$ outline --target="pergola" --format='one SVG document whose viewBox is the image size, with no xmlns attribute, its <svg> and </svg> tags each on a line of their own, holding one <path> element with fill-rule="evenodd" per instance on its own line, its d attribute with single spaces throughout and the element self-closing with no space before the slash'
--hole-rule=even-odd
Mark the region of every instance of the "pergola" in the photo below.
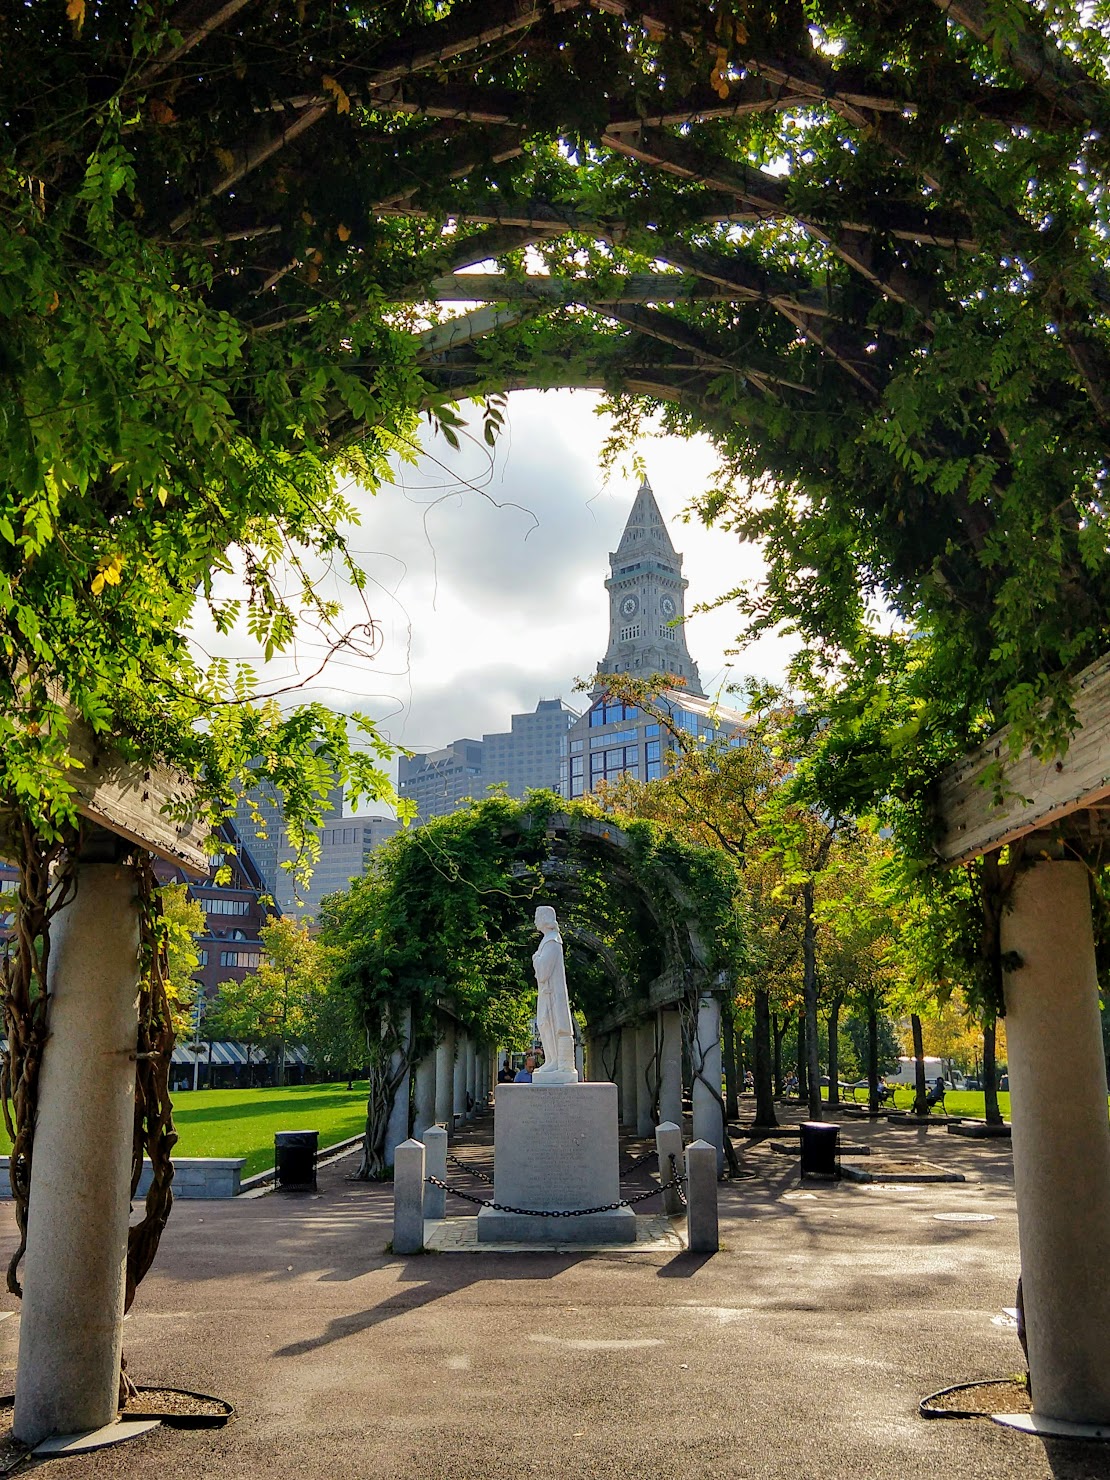
<svg viewBox="0 0 1110 1480">
<path fill-rule="evenodd" d="M 1110 645 L 1110 574 L 1101 497 L 1110 419 L 1104 154 L 1110 111 L 1103 38 L 1081 12 L 983 0 L 842 1 L 815 23 L 804 5 L 698 0 L 378 0 L 340 10 L 312 1 L 275 9 L 250 0 L 191 0 L 156 13 L 151 41 L 124 0 L 74 1 L 70 23 L 15 6 L 0 19 L 6 160 L 33 237 L 87 191 L 87 162 L 110 129 L 127 159 L 112 207 L 124 237 L 174 271 L 197 310 L 242 332 L 241 358 L 221 383 L 238 434 L 288 449 L 311 414 L 313 435 L 336 450 L 388 431 L 397 404 L 443 409 L 454 398 L 526 387 L 589 386 L 670 411 L 677 427 L 715 435 L 737 472 L 797 490 L 798 587 L 786 591 L 819 638 L 840 638 L 819 597 L 840 573 L 941 634 L 960 659 L 952 686 L 937 698 L 958 737 L 1002 719 L 1019 688 L 1055 694 L 1046 729 L 1062 748 L 1068 678 Z M 1037 861 L 1018 875 L 1003 936 L 1025 964 L 1006 978 L 1015 1143 L 1034 1395 L 1043 1420 L 1110 1425 L 1105 1268 L 1110 1264 L 1110 1147 L 1085 880 L 1078 862 Z M 1027 818 L 989 811 L 989 788 L 964 796 L 977 821 L 944 847 L 949 859 L 990 850 L 1072 814 L 1053 760 L 1018 788 L 1040 798 Z M 788 546 L 789 518 L 769 502 L 739 524 Z M 140 334 L 127 341 L 115 394 L 124 400 L 146 354 Z M 106 249 L 65 241 L 74 282 L 93 272 Z M 118 501 L 107 465 L 81 491 L 111 515 Z M 1089 819 L 1110 772 L 1095 765 L 1073 815 Z M 1069 755 L 1102 738 L 1102 716 L 1091 714 Z M 57 303 L 32 310 L 47 331 Z"/>
</svg>

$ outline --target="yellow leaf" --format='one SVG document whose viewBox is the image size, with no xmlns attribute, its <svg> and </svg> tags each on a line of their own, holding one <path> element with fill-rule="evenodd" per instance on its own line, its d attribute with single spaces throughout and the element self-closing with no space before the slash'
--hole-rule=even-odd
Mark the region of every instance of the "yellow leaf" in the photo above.
<svg viewBox="0 0 1110 1480">
<path fill-rule="evenodd" d="M 217 147 L 213 151 L 217 160 L 224 169 L 229 172 L 232 170 L 235 164 L 235 158 L 231 151 L 221 147 Z"/>
<path fill-rule="evenodd" d="M 350 112 L 350 98 L 336 79 L 326 74 L 322 80 L 322 85 L 325 92 L 335 97 L 337 113 L 342 114 Z"/>
<path fill-rule="evenodd" d="M 60 300 L 58 292 L 55 290 L 52 295 L 51 301 L 47 308 L 47 313 L 51 314 L 55 312 L 59 306 Z"/>
<path fill-rule="evenodd" d="M 340 224 L 337 229 L 337 234 L 340 241 L 345 243 L 351 238 L 351 229 L 344 224 Z"/>
<path fill-rule="evenodd" d="M 315 224 L 314 218 L 309 211 L 305 210 L 301 214 L 301 218 L 305 225 L 311 226 Z"/>
<path fill-rule="evenodd" d="M 164 507 L 168 498 L 168 492 L 163 486 L 157 489 L 157 497 L 160 504 Z"/>
<path fill-rule="evenodd" d="M 103 574 L 99 573 L 93 577 L 91 584 L 91 590 L 93 595 L 100 595 L 104 588 L 105 582 Z"/>
<path fill-rule="evenodd" d="M 148 111 L 151 118 L 156 124 L 168 124 L 176 121 L 176 116 L 171 106 L 159 97 L 150 100 Z"/>
<path fill-rule="evenodd" d="M 73 23 L 75 32 L 79 34 L 84 24 L 86 7 L 85 0 L 67 0 L 66 7 L 67 18 Z"/>
</svg>

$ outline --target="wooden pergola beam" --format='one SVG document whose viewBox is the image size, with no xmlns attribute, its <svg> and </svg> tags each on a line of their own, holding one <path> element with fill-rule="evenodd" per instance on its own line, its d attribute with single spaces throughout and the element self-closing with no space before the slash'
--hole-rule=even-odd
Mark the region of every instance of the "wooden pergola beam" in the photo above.
<svg viewBox="0 0 1110 1480">
<path fill-rule="evenodd" d="M 939 830 L 934 846 L 937 857 L 947 864 L 960 864 L 1090 809 L 1110 796 L 1110 654 L 1093 663 L 1076 680 L 1073 702 L 1077 724 L 1065 755 L 1046 760 L 1034 755 L 1028 746 L 1013 757 L 1010 726 L 1004 727 L 944 773 L 935 786 L 933 808 Z M 1078 820 L 1076 825 L 1082 833 L 1088 830 Z"/>
</svg>

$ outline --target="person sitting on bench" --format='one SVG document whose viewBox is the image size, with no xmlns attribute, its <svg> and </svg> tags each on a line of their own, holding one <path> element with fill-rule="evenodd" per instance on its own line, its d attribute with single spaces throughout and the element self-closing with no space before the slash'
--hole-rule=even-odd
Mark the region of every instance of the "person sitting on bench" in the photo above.
<svg viewBox="0 0 1110 1480">
<path fill-rule="evenodd" d="M 944 1109 L 945 1083 L 943 1077 L 938 1077 L 933 1086 L 928 1092 L 926 1098 L 926 1112 L 930 1111 L 939 1103 Z"/>
</svg>

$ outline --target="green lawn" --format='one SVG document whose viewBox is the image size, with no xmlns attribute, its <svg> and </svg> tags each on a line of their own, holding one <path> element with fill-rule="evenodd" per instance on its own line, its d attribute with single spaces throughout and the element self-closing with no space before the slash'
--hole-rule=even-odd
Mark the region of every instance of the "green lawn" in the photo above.
<svg viewBox="0 0 1110 1480">
<path fill-rule="evenodd" d="M 985 1097 L 982 1092 L 951 1090 L 945 1094 L 945 1107 L 950 1115 L 985 1119 Z M 897 1085 L 894 1089 L 894 1098 L 892 1102 L 888 1101 L 886 1108 L 907 1109 L 912 1107 L 915 1092 L 911 1086 Z M 998 1096 L 999 1108 L 1004 1120 L 1010 1120 L 1010 1096 L 1008 1092 L 1000 1092 Z M 862 1088 L 857 1091 L 857 1103 L 866 1104 L 866 1093 Z M 844 1103 L 852 1104 L 852 1094 L 849 1090 L 842 1097 Z M 828 1099 L 827 1089 L 822 1089 L 823 1098 Z"/>
<path fill-rule="evenodd" d="M 278 1130 L 319 1130 L 321 1148 L 361 1133 L 366 1123 L 366 1085 L 358 1085 L 350 1092 L 342 1085 L 322 1084 L 277 1089 L 180 1091 L 174 1098 L 174 1120 L 179 1136 L 176 1154 L 185 1157 L 247 1157 L 242 1176 L 249 1176 L 273 1166 L 273 1136 Z M 11 1151 L 0 1121 L 0 1155 Z"/>
</svg>

